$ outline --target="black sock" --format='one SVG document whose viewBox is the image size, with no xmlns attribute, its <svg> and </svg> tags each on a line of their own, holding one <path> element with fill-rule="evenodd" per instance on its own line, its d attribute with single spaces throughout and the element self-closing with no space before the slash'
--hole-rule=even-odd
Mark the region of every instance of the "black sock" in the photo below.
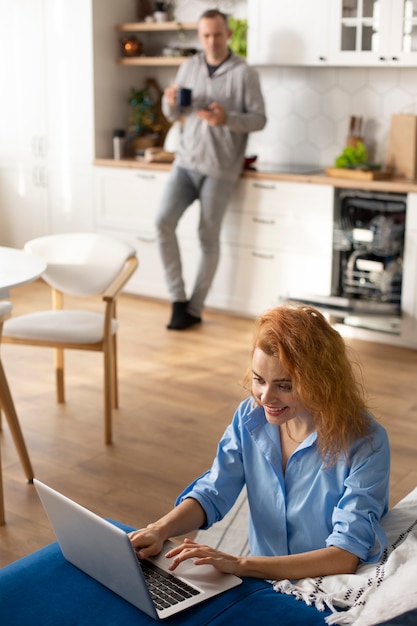
<svg viewBox="0 0 417 626">
<path fill-rule="evenodd" d="M 172 314 L 171 319 L 167 327 L 168 329 L 177 330 L 183 330 L 191 327 L 202 322 L 201 317 L 194 316 L 186 311 L 189 301 L 185 302 L 174 302 L 172 306 Z"/>
<path fill-rule="evenodd" d="M 179 329 L 183 327 L 186 310 L 188 304 L 187 300 L 183 302 L 172 302 L 172 313 L 170 321 L 166 328 L 170 329 Z"/>
</svg>

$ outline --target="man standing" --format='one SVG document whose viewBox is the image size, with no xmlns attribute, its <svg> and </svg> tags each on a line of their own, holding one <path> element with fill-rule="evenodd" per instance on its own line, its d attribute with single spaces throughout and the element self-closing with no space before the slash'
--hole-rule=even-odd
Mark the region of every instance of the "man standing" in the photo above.
<svg viewBox="0 0 417 626">
<path fill-rule="evenodd" d="M 178 70 L 175 84 L 165 89 L 163 100 L 163 112 L 170 121 L 178 120 L 183 114 L 185 119 L 180 143 L 156 221 L 159 248 L 172 301 L 172 314 L 167 329 L 183 330 L 201 322 L 201 313 L 218 264 L 220 248 L 220 230 L 225 211 L 242 169 L 248 135 L 252 131 L 261 130 L 266 124 L 265 110 L 257 73 L 240 57 L 233 54 L 227 46 L 231 34 L 225 14 L 213 8 L 203 13 L 198 22 L 198 34 L 203 50 L 183 63 Z M 182 273 L 181 258 L 176 232 L 177 225 L 184 212 L 197 198 L 200 202 L 199 238 L 201 250 L 201 257 L 191 298 L 187 300 Z M 192 105 L 186 113 L 176 101 L 179 87 L 192 89 Z"/>
</svg>

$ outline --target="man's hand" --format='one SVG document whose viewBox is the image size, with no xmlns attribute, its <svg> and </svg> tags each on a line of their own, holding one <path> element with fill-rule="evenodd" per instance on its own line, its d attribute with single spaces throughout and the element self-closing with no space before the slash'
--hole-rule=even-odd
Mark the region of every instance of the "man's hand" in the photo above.
<svg viewBox="0 0 417 626">
<path fill-rule="evenodd" d="M 173 107 L 177 105 L 177 92 L 179 88 L 179 85 L 175 84 L 165 88 L 164 93 L 166 99 L 169 106 Z"/>
<path fill-rule="evenodd" d="M 225 124 L 227 117 L 226 110 L 219 104 L 214 102 L 209 105 L 207 110 L 203 109 L 199 109 L 197 112 L 198 117 L 206 121 L 209 125 L 214 126 L 220 126 Z"/>
</svg>

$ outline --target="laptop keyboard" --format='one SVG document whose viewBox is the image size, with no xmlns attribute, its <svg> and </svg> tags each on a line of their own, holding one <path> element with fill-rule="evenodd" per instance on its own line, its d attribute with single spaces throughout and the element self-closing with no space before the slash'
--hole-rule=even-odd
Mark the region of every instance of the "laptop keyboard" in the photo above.
<svg viewBox="0 0 417 626">
<path fill-rule="evenodd" d="M 189 598 L 200 594 L 201 592 L 190 585 L 161 569 L 152 562 L 144 560 L 140 560 L 141 567 L 152 598 L 157 609 L 161 610 L 177 604 Z"/>
</svg>

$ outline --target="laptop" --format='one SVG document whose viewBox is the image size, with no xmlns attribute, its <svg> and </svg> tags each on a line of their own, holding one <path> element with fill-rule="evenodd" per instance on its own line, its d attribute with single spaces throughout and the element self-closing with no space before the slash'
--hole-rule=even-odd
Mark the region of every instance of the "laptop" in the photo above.
<svg viewBox="0 0 417 626">
<path fill-rule="evenodd" d="M 34 478 L 34 484 L 63 554 L 69 562 L 156 620 L 164 619 L 178 613 L 240 584 L 242 580 L 234 575 L 221 573 L 210 565 L 195 566 L 191 559 L 183 563 L 173 572 L 168 571 L 170 560 L 165 558 L 165 554 L 175 545 L 169 541 L 164 544 L 163 550 L 159 555 L 143 561 L 139 560 L 126 532 Z M 172 590 L 166 591 L 160 588 L 168 584 Z M 154 577 L 158 577 L 158 582 L 153 582 Z"/>
</svg>

